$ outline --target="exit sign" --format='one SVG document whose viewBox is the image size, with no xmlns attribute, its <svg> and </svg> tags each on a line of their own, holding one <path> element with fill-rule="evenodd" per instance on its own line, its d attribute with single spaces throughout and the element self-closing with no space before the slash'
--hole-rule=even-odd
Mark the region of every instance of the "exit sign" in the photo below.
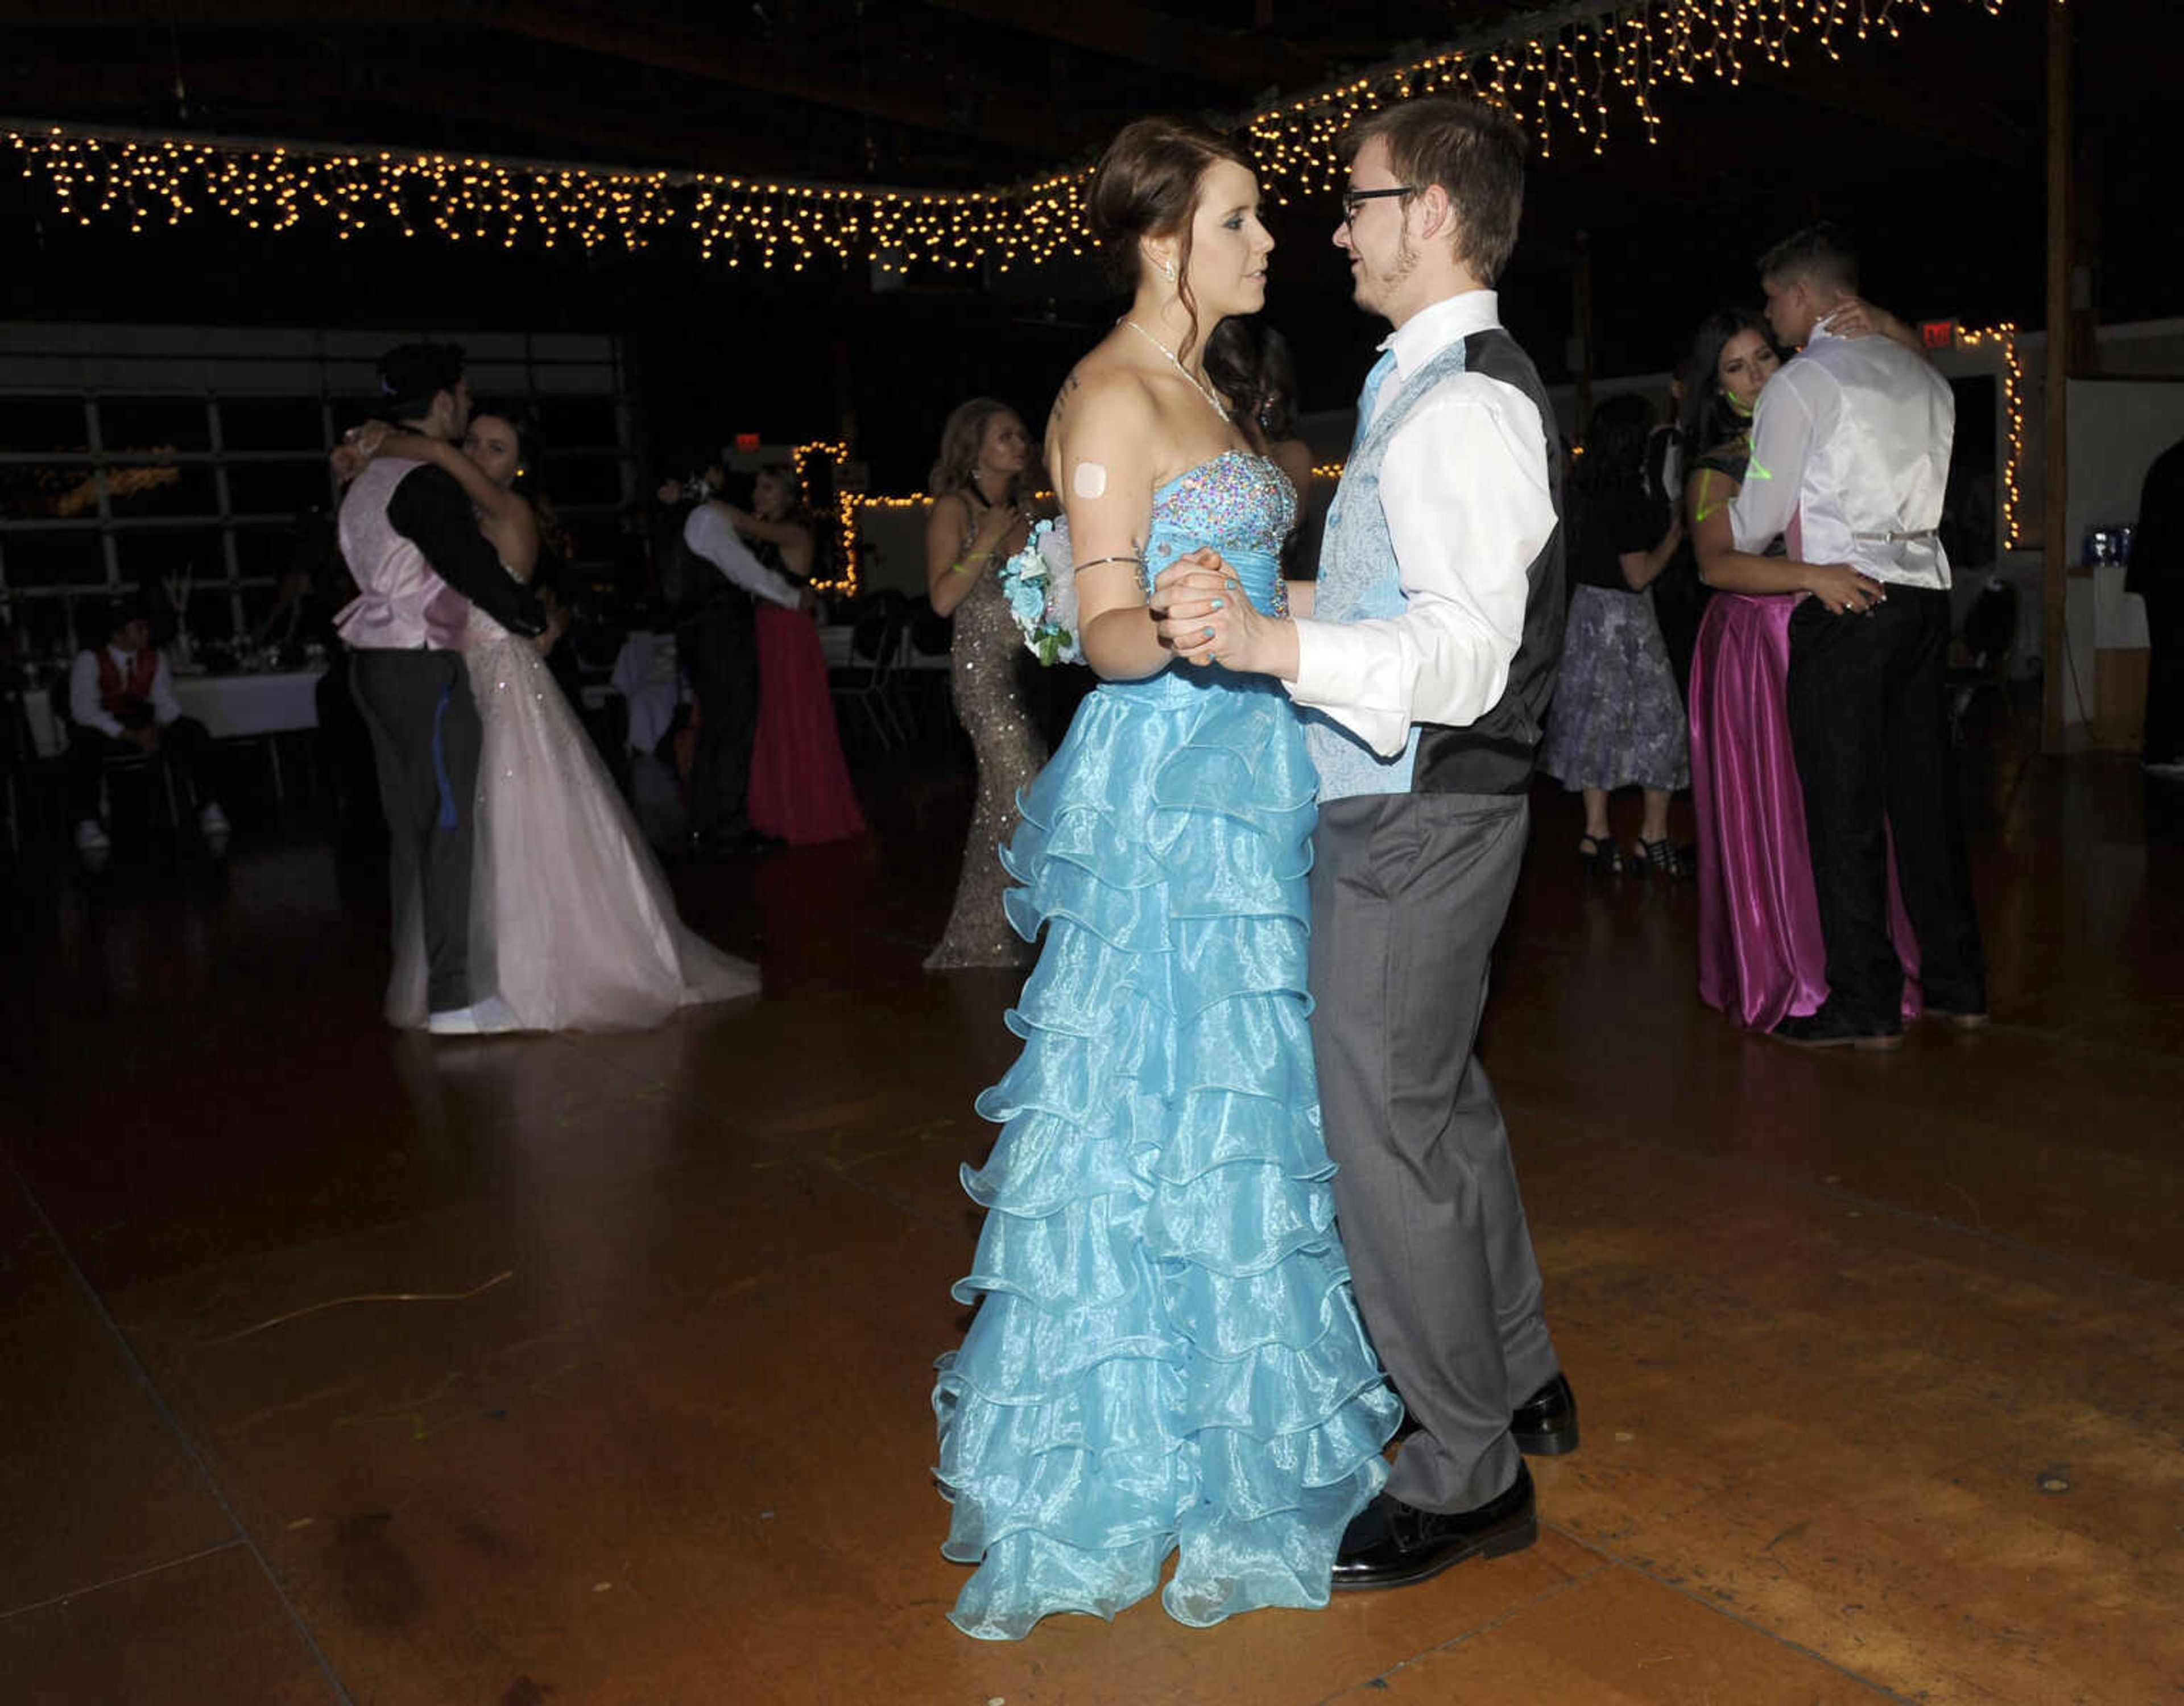
<svg viewBox="0 0 2184 1706">
<path fill-rule="evenodd" d="M 1919 329 L 1922 343 L 1926 348 L 1937 350 L 1952 348 L 1956 339 L 1958 322 L 1953 319 L 1922 321 Z"/>
</svg>

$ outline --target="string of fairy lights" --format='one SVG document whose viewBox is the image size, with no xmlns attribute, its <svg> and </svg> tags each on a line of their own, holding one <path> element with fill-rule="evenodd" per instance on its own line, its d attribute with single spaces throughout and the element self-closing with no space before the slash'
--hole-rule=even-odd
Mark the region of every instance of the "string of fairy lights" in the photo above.
<svg viewBox="0 0 2184 1706">
<path fill-rule="evenodd" d="M 342 241 L 374 231 L 504 248 L 638 253 L 671 233 L 690 241 L 702 260 L 800 270 L 821 261 L 869 265 L 884 272 L 1008 270 L 1088 251 L 1084 209 L 1089 166 L 999 188 L 960 191 L 823 183 L 681 170 L 616 169 L 465 154 L 187 136 L 53 124 L 0 121 L 25 178 L 43 182 L 60 215 L 84 226 L 113 220 L 138 233 L 211 215 L 268 233 L 327 227 Z M 1418 94 L 1465 91 L 1504 106 L 1524 125 L 1544 157 L 1566 143 L 1602 153 L 1626 116 L 1649 142 L 1663 123 L 1656 93 L 1710 79 L 1738 85 L 1757 69 L 1784 70 L 1808 51 L 1838 59 L 1849 42 L 1899 37 L 1904 14 L 1930 14 L 1937 0 L 1632 0 L 1622 5 L 1567 8 L 1536 33 L 1407 59 L 1256 111 L 1240 120 L 1265 189 L 1279 203 L 1332 188 L 1339 169 L 1334 143 L 1351 123 L 1384 105 Z M 1993 15 L 2005 0 L 1958 0 Z"/>
<path fill-rule="evenodd" d="M 964 191 L 835 184 L 682 170 L 620 169 L 467 154 L 157 133 L 92 126 L 0 121 L 25 180 L 43 183 L 60 216 L 84 226 L 114 221 L 137 234 L 212 215 L 268 234 L 327 227 L 342 242 L 372 233 L 512 248 L 636 254 L 671 236 L 689 241 L 702 261 L 800 271 L 822 262 L 868 265 L 883 273 L 1008 271 L 1089 251 L 1084 211 L 1090 168 L 1081 166 L 1005 187 Z M 1848 42 L 1900 38 L 1903 15 L 1930 14 L 1936 0 L 1631 0 L 1630 4 L 1563 8 L 1535 32 L 1401 60 L 1251 113 L 1239 123 L 1265 190 L 1278 203 L 1334 189 L 1340 172 L 1336 142 L 1351 124 L 1390 103 L 1424 93 L 1468 92 L 1504 107 L 1524 125 L 1543 158 L 1566 144 L 1602 153 L 1626 117 L 1649 143 L 1663 125 L 1658 95 L 1710 79 L 1737 86 L 1759 69 L 1783 70 L 1809 51 L 1838 60 Z M 844 569 L 829 590 L 856 589 L 863 510 L 926 505 L 923 494 L 885 499 L 838 489 L 848 444 L 816 442 L 795 448 L 794 471 L 809 494 L 816 457 L 837 465 L 833 507 Z M 2003 357 L 2009 449 L 2003 471 L 2007 544 L 2018 545 L 2024 427 L 2014 326 L 1960 333 L 1962 348 L 1997 347 Z M 1993 15 L 2005 0 L 1960 0 Z"/>
<path fill-rule="evenodd" d="M 2002 465 L 2003 547 L 2011 550 L 2022 548 L 2021 483 L 2025 448 L 2025 431 L 2023 401 L 2023 364 L 2018 342 L 2018 329 L 2014 322 L 2003 322 L 1988 329 L 1958 331 L 1956 346 L 1969 350 L 1997 349 L 2003 361 L 2002 382 L 2006 446 Z"/>
</svg>

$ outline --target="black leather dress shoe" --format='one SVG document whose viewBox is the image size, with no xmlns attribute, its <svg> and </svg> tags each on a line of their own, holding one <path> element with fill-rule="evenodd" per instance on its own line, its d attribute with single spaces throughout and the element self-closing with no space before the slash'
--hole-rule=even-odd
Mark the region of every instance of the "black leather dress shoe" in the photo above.
<svg viewBox="0 0 2184 1706">
<path fill-rule="evenodd" d="M 1580 1442 L 1577 1412 L 1574 1394 L 1565 1377 L 1559 1373 L 1511 1413 L 1511 1436 L 1523 1454 L 1544 1457 L 1566 1454 L 1577 1449 Z M 1392 1439 L 1401 1441 L 1418 1430 L 1418 1420 L 1407 1408 Z"/>
<path fill-rule="evenodd" d="M 1422 1511 L 1383 1491 L 1351 1523 L 1333 1569 L 1332 1587 L 1341 1592 L 1401 1587 L 1427 1580 L 1468 1558 L 1499 1557 L 1534 1545 L 1538 1531 L 1534 1488 L 1528 1469 L 1519 1462 L 1516 1480 L 1506 1492 L 1471 1511 L 1446 1514 Z"/>
<path fill-rule="evenodd" d="M 1563 1455 L 1576 1450 L 1580 1443 L 1578 1416 L 1574 1394 L 1565 1376 L 1559 1373 L 1513 1412 L 1511 1419 L 1511 1436 L 1523 1454 L 1546 1457 Z"/>
<path fill-rule="evenodd" d="M 1786 1017 L 1766 1034 L 1775 1040 L 1795 1046 L 1814 1049 L 1847 1046 L 1863 1052 L 1895 1051 L 1903 1046 L 1901 1024 L 1864 1027 L 1824 1008 L 1813 1015 Z"/>
</svg>

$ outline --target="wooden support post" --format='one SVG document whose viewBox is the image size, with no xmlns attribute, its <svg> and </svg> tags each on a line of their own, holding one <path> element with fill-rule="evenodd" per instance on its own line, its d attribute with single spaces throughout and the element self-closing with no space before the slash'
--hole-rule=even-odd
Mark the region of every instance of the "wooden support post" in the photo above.
<svg viewBox="0 0 2184 1706">
<path fill-rule="evenodd" d="M 1591 386 L 1594 366 L 1594 348 L 1592 313 L 1592 262 L 1589 233 L 1580 231 L 1574 236 L 1573 340 L 1576 347 L 1573 426 L 1575 442 L 1581 445 L 1586 441 L 1592 407 Z"/>
<path fill-rule="evenodd" d="M 2070 293 L 2075 209 L 2070 19 L 2064 0 L 2047 0 L 2047 277 L 2045 515 L 2042 580 L 2042 750 L 2052 754 L 2061 750 L 2064 735 L 2064 690 L 2070 664 L 2065 623 L 2067 577 L 2073 550 L 2066 533 L 2069 475 L 2067 416 L 2068 382 L 2072 366 L 2073 315 Z"/>
</svg>

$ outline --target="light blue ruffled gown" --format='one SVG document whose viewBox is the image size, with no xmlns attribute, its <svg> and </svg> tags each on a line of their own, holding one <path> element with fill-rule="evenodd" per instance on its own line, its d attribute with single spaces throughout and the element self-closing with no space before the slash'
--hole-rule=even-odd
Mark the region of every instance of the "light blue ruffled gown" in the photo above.
<svg viewBox="0 0 2184 1706">
<path fill-rule="evenodd" d="M 1255 1607 L 1323 1605 L 1343 1529 L 1385 1480 L 1382 1448 L 1401 1415 L 1357 1314 L 1334 1217 L 1306 1016 L 1307 887 L 1315 781 L 1295 711 L 1273 680 L 1179 664 L 1146 681 L 1104 683 L 1082 705 L 1061 748 L 1022 797 L 1023 825 L 1002 856 L 1018 884 L 1006 902 L 1018 932 L 1047 938 L 1008 1025 L 1025 1043 L 1017 1062 L 977 1106 L 1003 1128 L 988 1164 L 963 1180 L 988 1213 L 972 1270 L 953 1296 L 980 1306 L 961 1350 L 941 1358 L 935 1393 L 941 1490 L 955 1506 L 944 1556 L 977 1565 L 950 1617 L 972 1636 L 1015 1640 L 1056 1611 L 1112 1614 L 1154 1590 L 1170 1553 L 1178 1557 L 1162 1602 L 1178 1621 L 1201 1627 Z M 1180 555 L 1207 543 L 1220 549 L 1256 606 L 1273 609 L 1294 493 L 1273 463 L 1229 451 L 1155 493 L 1147 582 Z"/>
</svg>

